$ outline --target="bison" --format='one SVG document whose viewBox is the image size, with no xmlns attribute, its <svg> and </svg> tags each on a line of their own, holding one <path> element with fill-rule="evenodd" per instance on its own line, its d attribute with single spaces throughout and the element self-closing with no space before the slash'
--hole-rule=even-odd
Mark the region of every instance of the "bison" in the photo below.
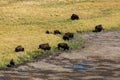
<svg viewBox="0 0 120 80">
<path fill-rule="evenodd" d="M 51 48 L 48 43 L 44 43 L 46 44 L 40 44 L 38 49 L 48 50 L 52 49 Z"/>
<path fill-rule="evenodd" d="M 58 30 L 54 30 L 54 34 L 60 34 L 62 33 Z"/>
<path fill-rule="evenodd" d="M 15 52 L 25 51 L 24 50 L 24 48 L 20 45 L 15 48 Z"/>
<path fill-rule="evenodd" d="M 76 14 L 72 14 L 71 19 L 72 20 L 78 20 L 79 18 L 80 17 Z"/>
<path fill-rule="evenodd" d="M 64 35 L 63 38 L 63 40 L 69 40 L 70 39 L 68 35 Z"/>
<path fill-rule="evenodd" d="M 74 34 L 69 32 L 64 34 L 69 36 L 69 38 L 73 38 L 74 36 Z"/>
<path fill-rule="evenodd" d="M 63 49 L 65 50 L 69 50 L 69 47 L 67 43 L 58 43 L 58 47 L 59 51 L 61 47 Z"/>
<path fill-rule="evenodd" d="M 65 33 L 64 37 L 63 35 L 63 40 L 68 40 L 74 37 L 74 34 L 69 32 L 67 33 Z"/>
<path fill-rule="evenodd" d="M 104 29 L 103 28 L 101 24 L 100 25 L 96 25 L 95 28 L 96 29 L 92 31 L 94 32 L 100 32 Z"/>
<path fill-rule="evenodd" d="M 11 59 L 9 65 L 8 63 L 7 67 L 11 67 L 15 66 L 15 63 L 13 59 Z"/>
</svg>

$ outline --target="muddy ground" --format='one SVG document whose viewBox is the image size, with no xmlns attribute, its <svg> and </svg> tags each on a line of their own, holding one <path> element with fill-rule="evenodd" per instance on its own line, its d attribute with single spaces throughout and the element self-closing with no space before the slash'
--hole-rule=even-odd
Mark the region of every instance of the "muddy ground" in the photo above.
<svg viewBox="0 0 120 80">
<path fill-rule="evenodd" d="M 93 32 L 80 34 L 79 35 L 78 37 L 82 37 L 87 40 L 86 46 L 82 48 L 82 49 L 70 52 L 66 52 L 58 53 L 58 52 L 51 55 L 52 54 L 47 55 L 43 55 L 38 57 L 36 57 L 36 59 L 19 66 L 16 68 L 14 68 L 6 70 L 0 70 L 0 80 L 120 80 L 120 30 L 116 30 L 112 31 L 105 31 L 98 33 L 91 33 Z"/>
</svg>

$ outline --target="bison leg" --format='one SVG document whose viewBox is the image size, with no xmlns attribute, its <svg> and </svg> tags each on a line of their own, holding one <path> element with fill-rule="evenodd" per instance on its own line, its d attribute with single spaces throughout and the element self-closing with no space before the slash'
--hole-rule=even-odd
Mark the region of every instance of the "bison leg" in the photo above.
<svg viewBox="0 0 120 80">
<path fill-rule="evenodd" d="M 67 47 L 67 50 L 69 50 L 69 47 Z"/>
<path fill-rule="evenodd" d="M 64 46 L 63 48 L 65 52 L 66 48 L 66 47 Z"/>
<path fill-rule="evenodd" d="M 69 50 L 69 47 L 65 47 L 67 48 L 64 48 L 64 50 Z"/>
</svg>

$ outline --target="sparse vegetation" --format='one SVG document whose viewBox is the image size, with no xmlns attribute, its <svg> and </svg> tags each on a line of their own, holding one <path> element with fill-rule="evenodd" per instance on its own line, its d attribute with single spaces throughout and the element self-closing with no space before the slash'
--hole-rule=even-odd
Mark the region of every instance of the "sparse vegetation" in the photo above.
<svg viewBox="0 0 120 80">
<path fill-rule="evenodd" d="M 85 44 L 86 40 L 81 37 L 78 36 L 78 34 L 75 34 L 75 35 L 74 39 L 73 39 L 69 41 L 68 40 L 69 47 L 70 45 L 70 50 L 73 50 L 78 49 L 85 46 Z"/>
<path fill-rule="evenodd" d="M 68 32 L 75 32 L 73 33 L 80 32 L 85 32 L 92 31 L 96 25 L 101 24 L 102 24 L 104 29 L 107 30 L 113 29 L 120 28 L 120 16 L 119 18 L 120 12 L 120 0 L 0 0 L 0 49 L 0 67 L 5 67 L 13 57 L 15 63 L 19 63 L 23 60 L 27 60 L 31 58 L 31 54 L 32 55 L 40 54 L 41 50 L 38 50 L 39 43 L 40 44 L 45 43 L 49 43 L 51 47 L 55 48 L 57 43 L 60 42 L 64 42 L 61 37 L 62 36 L 51 34 L 45 34 L 45 31 L 48 30 L 51 32 L 55 30 L 59 30 L 63 33 Z M 25 48 L 25 52 L 21 52 L 17 53 L 14 52 L 15 47 L 19 45 L 21 45 Z M 70 15 L 74 13 L 75 13 L 80 16 L 79 17 L 80 19 L 74 21 L 70 20 Z M 75 44 L 74 46 L 76 48 L 77 48 Z"/>
</svg>

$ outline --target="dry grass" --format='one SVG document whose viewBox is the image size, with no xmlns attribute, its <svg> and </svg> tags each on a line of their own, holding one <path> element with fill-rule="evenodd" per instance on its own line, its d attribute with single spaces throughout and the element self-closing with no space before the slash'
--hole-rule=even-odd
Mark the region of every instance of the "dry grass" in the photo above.
<svg viewBox="0 0 120 80">
<path fill-rule="evenodd" d="M 49 31 L 53 32 L 53 30 L 58 29 L 64 33 L 70 31 L 70 32 L 83 31 L 89 31 L 93 30 L 94 26 L 98 24 L 102 24 L 106 31 L 107 30 L 114 28 L 120 28 L 120 16 L 119 18 L 120 12 L 120 0 L 0 0 L 0 48 L 0 66 L 2 67 L 9 63 L 9 61 L 12 57 L 18 63 L 20 62 L 20 58 L 18 57 L 22 57 L 27 59 L 31 58 L 27 51 L 33 51 L 38 50 L 37 48 L 40 43 L 50 43 L 51 46 L 55 46 L 59 42 L 63 42 L 63 41 L 60 36 L 56 36 L 52 34 L 49 35 L 45 34 L 46 29 L 47 30 L 51 30 Z M 15 54 L 14 49 L 17 45 L 23 45 L 25 48 L 26 52 L 20 53 L 16 53 Z M 71 22 L 70 17 L 72 13 L 76 13 L 80 16 L 80 20 L 76 21 L 72 21 Z"/>
</svg>

